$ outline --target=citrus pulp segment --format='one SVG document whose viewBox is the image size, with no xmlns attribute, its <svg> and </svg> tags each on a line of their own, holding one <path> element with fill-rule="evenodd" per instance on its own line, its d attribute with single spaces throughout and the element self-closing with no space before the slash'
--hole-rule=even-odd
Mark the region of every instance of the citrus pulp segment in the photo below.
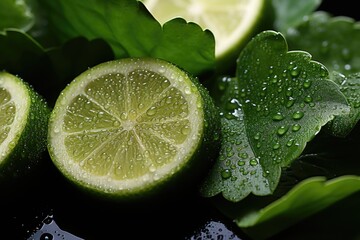
<svg viewBox="0 0 360 240">
<path fill-rule="evenodd" d="M 44 99 L 28 84 L 18 77 L 4 71 L 0 73 L 0 179 L 4 180 L 5 178 L 16 177 L 20 175 L 25 171 L 31 170 L 39 159 L 40 156 L 46 149 L 47 123 L 50 111 Z"/>
<path fill-rule="evenodd" d="M 199 90 L 200 85 L 186 73 L 173 64 L 158 59 L 142 58 L 129 58 L 102 63 L 84 72 L 74 79 L 62 92 L 57 100 L 49 121 L 48 144 L 49 153 L 55 164 L 64 175 L 72 181 L 82 187 L 96 193 L 103 193 L 109 197 L 137 195 L 156 188 L 171 179 L 189 165 L 193 157 L 202 146 L 205 135 L 210 133 L 206 129 L 213 121 L 205 122 L 209 112 L 205 106 L 213 103 L 205 102 L 203 97 L 204 89 Z"/>
<path fill-rule="evenodd" d="M 218 59 L 222 59 L 227 57 L 227 55 L 233 55 L 238 53 L 238 48 L 245 43 L 261 20 L 262 14 L 265 8 L 265 0 L 165 0 L 143 0 L 144 4 L 155 18 L 162 24 L 176 17 L 181 17 L 188 21 L 194 22 L 198 24 L 204 29 L 208 29 L 214 34 L 216 47 L 215 54 Z"/>
</svg>

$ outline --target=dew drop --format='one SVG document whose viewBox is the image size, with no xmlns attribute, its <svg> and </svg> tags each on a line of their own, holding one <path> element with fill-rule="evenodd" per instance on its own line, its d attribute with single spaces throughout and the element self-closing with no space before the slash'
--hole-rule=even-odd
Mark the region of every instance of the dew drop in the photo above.
<svg viewBox="0 0 360 240">
<path fill-rule="evenodd" d="M 293 95 L 293 91 L 291 87 L 289 87 L 286 91 L 286 96 L 291 97 Z"/>
<path fill-rule="evenodd" d="M 284 116 L 280 113 L 275 113 L 277 114 L 273 115 L 272 119 L 275 121 L 280 121 L 284 119 Z"/>
<path fill-rule="evenodd" d="M 243 152 L 238 155 L 243 159 L 244 159 L 248 158 L 248 154 L 245 152 Z"/>
<path fill-rule="evenodd" d="M 221 176 L 223 179 L 227 179 L 231 177 L 232 175 L 230 170 L 228 169 L 223 169 L 221 172 Z"/>
<path fill-rule="evenodd" d="M 159 73 L 164 73 L 165 71 L 165 66 L 163 65 L 161 65 L 159 69 Z"/>
<path fill-rule="evenodd" d="M 146 112 L 147 115 L 150 116 L 154 116 L 156 113 L 156 107 L 153 106 L 149 108 Z"/>
<path fill-rule="evenodd" d="M 50 233 L 44 233 L 40 236 L 40 240 L 53 240 L 54 238 L 54 236 Z"/>
<path fill-rule="evenodd" d="M 289 139 L 286 144 L 287 147 L 291 147 L 293 145 L 294 141 L 294 139 Z"/>
<path fill-rule="evenodd" d="M 184 126 L 181 130 L 181 134 L 186 135 L 188 135 L 190 132 L 190 127 L 188 126 Z"/>
<path fill-rule="evenodd" d="M 260 133 L 256 133 L 254 137 L 255 140 L 259 140 L 261 136 L 261 134 Z"/>
<path fill-rule="evenodd" d="M 153 173 L 154 172 L 156 171 L 156 167 L 152 164 L 151 166 L 150 164 L 149 171 Z"/>
<path fill-rule="evenodd" d="M 313 100 L 311 96 L 309 95 L 305 97 L 304 100 L 306 103 L 311 103 Z"/>
<path fill-rule="evenodd" d="M 359 108 L 360 106 L 360 101 L 356 102 L 355 102 L 353 106 L 355 107 L 353 108 Z"/>
<path fill-rule="evenodd" d="M 256 166 L 258 163 L 258 162 L 256 158 L 252 158 L 250 161 L 250 165 L 252 166 Z"/>
<path fill-rule="evenodd" d="M 308 79 L 306 79 L 303 84 L 303 87 L 307 89 L 308 88 L 311 86 L 311 81 Z"/>
<path fill-rule="evenodd" d="M 120 126 L 120 122 L 116 120 L 114 121 L 113 122 L 113 126 L 115 127 L 119 127 Z"/>
<path fill-rule="evenodd" d="M 289 98 L 288 101 L 287 101 L 285 106 L 288 108 L 292 107 L 294 105 L 295 101 L 295 99 L 293 98 Z"/>
<path fill-rule="evenodd" d="M 263 173 L 263 177 L 267 177 L 270 173 L 270 171 L 269 170 L 265 170 Z"/>
<path fill-rule="evenodd" d="M 269 73 L 272 74 L 274 70 L 273 71 L 274 67 L 275 66 L 270 66 L 269 69 Z"/>
<path fill-rule="evenodd" d="M 284 126 L 280 126 L 277 130 L 277 134 L 280 136 L 282 136 L 288 131 L 288 127 Z"/>
<path fill-rule="evenodd" d="M 245 161 L 241 160 L 239 161 L 238 162 L 239 167 L 240 166 L 244 166 L 245 165 Z"/>
<path fill-rule="evenodd" d="M 273 150 L 275 150 L 279 149 L 281 145 L 279 144 L 281 143 L 275 143 L 273 146 Z"/>
<path fill-rule="evenodd" d="M 138 109 L 141 110 L 144 106 L 144 104 L 143 103 L 139 103 L 138 105 Z"/>
<path fill-rule="evenodd" d="M 295 132 L 299 131 L 301 129 L 301 125 L 299 124 L 294 124 L 292 127 L 292 131 Z"/>
<path fill-rule="evenodd" d="M 97 115 L 97 116 L 101 118 L 102 117 L 104 116 L 104 112 L 103 111 L 99 111 Z"/>
<path fill-rule="evenodd" d="M 300 111 L 297 111 L 293 113 L 292 118 L 295 120 L 300 120 L 304 115 L 304 113 Z"/>
<path fill-rule="evenodd" d="M 295 77 L 299 76 L 300 72 L 298 68 L 299 67 L 296 67 L 292 68 L 292 70 L 290 72 L 291 77 Z"/>
</svg>

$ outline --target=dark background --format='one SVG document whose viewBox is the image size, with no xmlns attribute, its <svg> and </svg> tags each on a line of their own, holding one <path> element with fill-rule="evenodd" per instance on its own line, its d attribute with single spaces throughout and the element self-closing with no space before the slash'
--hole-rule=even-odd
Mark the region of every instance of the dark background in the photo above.
<svg viewBox="0 0 360 240">
<path fill-rule="evenodd" d="M 104 239 L 162 239 L 238 239 L 246 240 L 250 239 L 236 227 L 234 223 L 225 218 L 210 205 L 197 197 L 191 198 L 180 198 L 169 201 L 168 206 L 155 203 L 138 207 L 121 208 L 109 203 L 90 198 L 67 183 L 48 160 L 43 167 L 46 171 L 40 170 L 34 181 L 30 182 L 24 186 L 19 186 L 8 193 L 3 192 L 2 199 L 0 226 L 0 239 L 20 240 L 28 238 L 32 232 L 37 231 L 42 225 L 42 221 L 47 217 L 51 217 L 61 228 L 82 238 L 91 240 Z M 324 239 L 322 233 L 328 232 L 334 237 L 325 239 L 360 239 L 360 230 L 355 228 L 360 222 L 354 224 L 353 219 L 348 216 L 356 214 L 360 215 L 359 208 L 351 199 L 346 199 L 331 207 L 290 228 L 273 238 L 278 240 L 293 239 L 304 239 L 304 233 L 313 232 L 313 237 L 305 239 Z M 348 16 L 357 20 L 360 18 L 360 14 L 357 10 L 356 1 L 344 0 L 340 1 L 330 0 L 324 0 L 319 9 L 327 11 L 336 16 Z M 334 219 L 330 225 L 321 225 L 323 218 Z M 53 239 L 61 239 L 55 235 Z M 169 212 L 163 210 L 169 207 Z"/>
</svg>

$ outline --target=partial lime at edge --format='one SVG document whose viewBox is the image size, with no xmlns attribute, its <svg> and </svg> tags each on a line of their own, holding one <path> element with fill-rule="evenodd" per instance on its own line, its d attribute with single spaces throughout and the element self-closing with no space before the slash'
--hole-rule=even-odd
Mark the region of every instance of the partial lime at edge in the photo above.
<svg viewBox="0 0 360 240">
<path fill-rule="evenodd" d="M 267 17 L 268 7 L 268 0 L 184 0 L 180 1 L 176 0 L 142 0 L 143 3 L 154 17 L 162 24 L 175 18 L 180 17 L 188 21 L 197 23 L 204 29 L 208 29 L 214 34 L 215 40 L 215 56 L 217 60 L 219 68 L 226 69 L 226 65 L 234 63 L 241 49 L 250 39 L 257 32 L 262 28 Z"/>
<path fill-rule="evenodd" d="M 38 94 L 29 84 L 18 77 L 3 70 L 0 74 L 0 183 L 5 183 L 9 180 L 13 180 L 28 174 L 38 165 L 42 155 L 46 150 L 46 141 L 48 121 L 50 110 L 43 97 Z"/>
<path fill-rule="evenodd" d="M 65 177 L 83 189 L 90 192 L 117 199 L 124 199 L 141 195 L 149 195 L 176 182 L 180 184 L 200 176 L 213 159 L 216 152 L 219 135 L 220 123 L 218 111 L 207 91 L 197 80 L 175 65 L 159 59 L 145 58 L 128 58 L 102 63 L 84 72 L 74 79 L 62 92 L 56 102 L 49 121 L 48 140 L 48 148 L 52 160 Z M 190 178 L 183 178 L 184 174 Z"/>
</svg>

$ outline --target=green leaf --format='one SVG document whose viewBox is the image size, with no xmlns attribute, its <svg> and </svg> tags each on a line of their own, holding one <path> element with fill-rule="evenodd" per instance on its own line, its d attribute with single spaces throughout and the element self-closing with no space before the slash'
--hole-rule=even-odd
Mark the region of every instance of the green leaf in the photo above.
<svg viewBox="0 0 360 240">
<path fill-rule="evenodd" d="M 302 49 L 311 53 L 313 57 L 324 64 L 330 71 L 332 75 L 331 79 L 335 81 L 339 85 L 341 90 L 349 102 L 351 109 L 348 115 L 339 116 L 329 123 L 327 128 L 336 136 L 345 137 L 357 123 L 360 117 L 359 112 L 359 91 L 360 53 L 358 46 L 360 39 L 360 24 L 353 19 L 345 16 L 332 17 L 329 13 L 323 12 L 316 12 L 306 19 L 297 27 L 286 33 L 286 37 L 288 41 L 289 45 L 292 49 Z"/>
<path fill-rule="evenodd" d="M 346 137 L 358 123 L 360 119 L 360 73 L 355 73 L 350 75 L 346 77 L 344 75 L 337 73 L 333 73 L 333 80 L 339 85 L 342 92 L 346 97 L 348 101 L 350 106 L 350 110 L 349 114 L 338 116 L 335 117 L 327 126 L 330 131 L 333 135 L 342 137 Z"/>
<path fill-rule="evenodd" d="M 40 62 L 44 55 L 44 48 L 35 40 L 29 35 L 23 31 L 14 29 L 8 29 L 0 34 L 0 68 L 16 75 L 18 74 L 22 75 L 24 72 L 28 72 L 33 71 L 36 69 L 35 65 Z"/>
<path fill-rule="evenodd" d="M 261 167 L 258 166 L 259 162 L 251 149 L 250 144 L 247 138 L 243 117 L 243 112 L 236 97 L 239 93 L 239 81 L 235 78 L 225 77 L 220 79 L 223 92 L 218 103 L 221 110 L 221 122 L 222 140 L 219 158 L 215 163 L 212 170 L 202 185 L 200 191 L 203 196 L 210 197 L 222 192 L 224 196 L 232 201 L 237 201 L 246 197 L 252 191 L 258 195 L 266 195 L 271 193 L 268 187 L 268 181 L 265 176 L 266 174 Z M 238 171 L 235 175 L 233 172 L 234 170 Z"/>
<path fill-rule="evenodd" d="M 109 1 L 89 0 L 85 1 L 79 0 L 54 0 L 50 1 L 42 0 L 43 5 L 47 10 L 49 21 L 49 26 L 54 29 L 54 34 L 63 41 L 69 40 L 74 37 L 83 36 L 89 39 L 102 38 L 109 43 L 113 50 L 116 58 L 147 56 L 161 58 L 172 62 L 183 68 L 194 75 L 213 70 L 215 63 L 215 41 L 213 35 L 207 30 L 204 31 L 198 26 L 193 23 L 186 23 L 185 21 L 175 20 L 164 25 L 163 28 L 149 12 L 141 2 L 134 0 L 113 0 Z"/>
<path fill-rule="evenodd" d="M 303 239 L 311 240 L 328 239 L 326 240 L 350 239 L 354 240 L 359 239 L 359 229 L 357 224 L 360 220 L 360 215 L 358 214 L 360 210 L 359 206 L 360 198 L 360 193 L 358 190 L 356 193 L 332 205 L 321 211 L 316 213 L 300 222 L 288 228 L 271 238 L 272 239 L 280 239 L 303 240 Z"/>
<path fill-rule="evenodd" d="M 16 30 L 8 30 L 0 34 L 0 69 L 7 71 L 21 77 L 35 88 L 40 94 L 46 98 L 50 106 L 52 106 L 60 92 L 73 78 L 90 67 L 94 66 L 102 62 L 114 59 L 114 55 L 109 45 L 103 39 L 96 39 L 89 41 L 82 37 L 72 39 L 57 48 L 45 49 L 33 38 L 28 34 L 22 31 Z"/>
<path fill-rule="evenodd" d="M 307 18 L 298 26 L 288 31 L 285 35 L 290 49 L 301 49 L 310 53 L 312 57 L 323 64 L 329 69 L 330 73 L 334 71 L 342 73 L 346 76 L 352 73 L 360 72 L 360 52 L 359 48 L 360 34 L 360 24 L 351 18 L 343 16 L 332 17 L 329 13 L 323 12 L 315 12 Z"/>
<path fill-rule="evenodd" d="M 355 193 L 360 190 L 360 177 L 358 176 L 346 175 L 326 181 L 325 177 L 315 177 L 306 179 L 297 185 L 285 195 L 281 198 L 273 202 L 265 207 L 247 214 L 236 219 L 235 222 L 254 239 L 267 239 L 273 235 L 306 218 Z"/>
<path fill-rule="evenodd" d="M 288 51 L 285 39 L 282 34 L 272 31 L 264 31 L 256 36 L 243 50 L 238 59 L 237 76 L 237 84 L 229 84 L 223 109 L 227 108 L 233 117 L 230 121 L 223 120 L 223 127 L 224 139 L 220 156 L 204 183 L 201 191 L 204 196 L 211 197 L 221 192 L 225 199 L 235 202 L 239 201 L 251 193 L 258 195 L 267 195 L 273 193 L 278 184 L 282 168 L 287 167 L 301 154 L 307 143 L 320 131 L 321 127 L 338 115 L 349 111 L 348 104 L 338 85 L 327 79 L 328 73 L 325 67 L 321 64 L 312 60 L 308 52 L 298 51 Z"/>
<path fill-rule="evenodd" d="M 288 28 L 293 27 L 302 22 L 303 18 L 311 13 L 320 6 L 322 0 L 304 0 L 300 1 L 296 0 L 272 0 L 273 8 L 275 11 L 275 18 L 274 25 L 275 29 L 281 32 L 285 32 Z"/>
<path fill-rule="evenodd" d="M 34 23 L 34 15 L 29 5 L 27 0 L 1 0 L 0 3 L 0 32 L 7 28 L 15 28 L 20 29 L 26 31 L 32 27 Z"/>
</svg>

